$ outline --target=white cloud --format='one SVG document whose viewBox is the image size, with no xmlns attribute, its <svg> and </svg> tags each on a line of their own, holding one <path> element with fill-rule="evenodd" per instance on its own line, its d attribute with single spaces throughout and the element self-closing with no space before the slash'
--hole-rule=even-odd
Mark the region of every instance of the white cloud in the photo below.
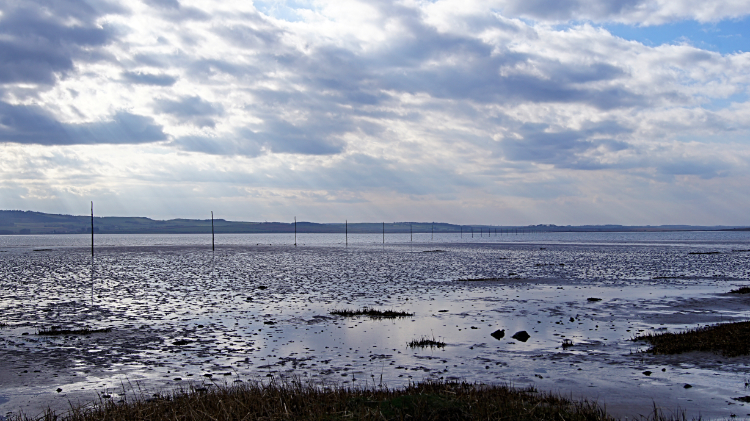
<svg viewBox="0 0 750 421">
<path fill-rule="evenodd" d="M 57 15 L 42 13 L 40 6 L 0 2 L 0 54 L 10 58 L 0 65 L 0 141 L 3 145 L 0 193 L 2 201 L 48 211 L 96 195 L 113 203 L 113 213 L 169 217 L 201 215 L 203 203 L 223 203 L 235 219 L 273 219 L 294 208 L 323 220 L 359 213 L 363 218 L 385 213 L 397 220 L 446 219 L 459 223 L 496 215 L 501 210 L 521 222 L 587 223 L 580 215 L 602 223 L 670 223 L 665 213 L 627 210 L 665 198 L 678 198 L 686 186 L 696 193 L 709 188 L 712 197 L 748 178 L 748 96 L 750 53 L 725 55 L 686 45 L 648 46 L 613 36 L 597 22 L 619 22 L 646 25 L 683 19 L 710 21 L 747 15 L 746 5 L 727 3 L 676 8 L 670 3 L 627 1 L 617 3 L 480 2 L 308 2 L 300 10 L 279 2 L 259 11 L 247 2 L 151 0 L 118 6 L 106 2 Z M 132 199 L 140 195 L 163 201 L 140 210 Z M 726 206 L 724 223 L 739 223 L 738 215 Z M 734 203 L 750 204 L 750 196 L 734 192 Z M 251 201 L 260 214 L 243 215 Z M 558 205 L 562 211 L 554 222 L 550 209 Z M 695 215 L 710 215 L 695 203 Z"/>
</svg>

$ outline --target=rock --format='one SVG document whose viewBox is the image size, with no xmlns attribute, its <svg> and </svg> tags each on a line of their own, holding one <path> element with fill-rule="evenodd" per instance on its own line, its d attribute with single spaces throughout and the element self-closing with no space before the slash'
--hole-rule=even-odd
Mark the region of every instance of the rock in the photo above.
<svg viewBox="0 0 750 421">
<path fill-rule="evenodd" d="M 686 389 L 692 388 L 692 385 L 688 384 L 685 384 L 684 387 Z"/>
<path fill-rule="evenodd" d="M 268 289 L 267 288 L 267 286 L 261 285 L 257 287 L 257 289 L 262 290 Z"/>
<path fill-rule="evenodd" d="M 591 297 L 587 298 L 587 301 L 591 302 L 595 302 L 602 301 L 602 299 L 600 298 Z"/>
<path fill-rule="evenodd" d="M 647 376 L 649 376 L 653 373 L 652 372 L 647 370 L 648 371 L 643 371 L 643 374 Z"/>
<path fill-rule="evenodd" d="M 500 329 L 491 333 L 491 336 L 496 339 L 499 340 L 505 337 L 505 331 L 504 329 Z"/>
<path fill-rule="evenodd" d="M 530 335 L 525 331 L 520 331 L 515 333 L 512 337 L 512 338 L 522 342 L 526 342 L 530 337 Z"/>
<path fill-rule="evenodd" d="M 62 391 L 63 389 L 62 388 L 58 388 L 56 389 L 57 393 L 63 392 Z"/>
</svg>

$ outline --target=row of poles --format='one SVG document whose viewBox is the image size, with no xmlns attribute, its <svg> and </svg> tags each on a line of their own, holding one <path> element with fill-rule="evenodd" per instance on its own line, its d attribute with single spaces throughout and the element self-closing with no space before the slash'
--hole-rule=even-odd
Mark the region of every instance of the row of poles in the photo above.
<svg viewBox="0 0 750 421">
<path fill-rule="evenodd" d="M 94 256 L 94 219 L 93 200 L 91 203 L 91 255 Z M 215 236 L 214 215 L 212 210 L 211 212 L 211 222 L 212 244 L 212 251 L 215 251 Z M 297 246 L 297 220 L 295 215 L 294 220 L 294 246 Z M 348 248 L 348 220 L 345 220 L 345 244 Z M 385 245 L 385 221 L 382 224 L 382 241 Z M 413 242 L 413 225 L 410 223 L 410 242 Z M 434 240 L 434 223 L 432 223 L 431 230 L 431 241 Z M 471 238 L 474 238 L 474 227 L 471 227 Z M 463 237 L 463 226 L 461 226 L 461 230 L 460 233 L 462 239 Z M 488 236 L 491 236 L 492 232 L 490 228 L 488 228 Z M 480 227 L 480 237 L 483 236 L 483 229 Z M 497 235 L 497 227 L 493 230 L 496 237 Z M 515 234 L 518 235 L 518 229 L 514 229 Z M 503 235 L 503 230 L 501 229 L 499 234 Z M 506 230 L 509 235 L 511 230 Z M 524 233 L 522 228 L 521 233 Z"/>
</svg>

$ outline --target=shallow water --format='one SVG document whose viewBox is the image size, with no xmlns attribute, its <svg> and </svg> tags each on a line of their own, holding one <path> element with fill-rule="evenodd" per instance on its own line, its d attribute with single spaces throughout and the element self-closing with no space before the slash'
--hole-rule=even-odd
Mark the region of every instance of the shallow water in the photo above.
<svg viewBox="0 0 750 421">
<path fill-rule="evenodd" d="M 48 406 L 64 410 L 72 402 L 88 402 L 102 395 L 116 400 L 129 393 L 164 391 L 183 386 L 296 376 L 327 384 L 396 386 L 429 378 L 456 379 L 489 383 L 511 383 L 599 401 L 614 415 L 632 417 L 651 413 L 654 404 L 668 411 L 681 409 L 689 416 L 717 417 L 746 416 L 750 409 L 732 398 L 749 395 L 750 357 L 726 358 L 708 353 L 663 357 L 642 354 L 643 344 L 629 340 L 639 333 L 749 318 L 750 299 L 726 293 L 750 280 L 750 232 L 678 232 L 674 233 L 568 233 L 483 236 L 415 234 L 411 243 L 409 234 L 371 235 L 342 235 L 314 234 L 292 235 L 219 235 L 212 253 L 210 235 L 96 235 L 97 251 L 92 262 L 87 236 L 0 236 L 0 323 L 0 383 L 0 413 L 21 410 L 33 416 Z M 364 306 L 413 312 L 415 316 L 387 321 L 331 316 L 330 310 Z M 109 333 L 47 337 L 36 335 L 38 328 L 55 326 L 67 328 L 113 328 Z M 424 337 L 446 341 L 446 348 L 410 349 L 406 342 Z M 526 343 L 510 338 L 521 329 L 532 335 Z M 503 328 L 506 336 L 499 341 L 489 334 Z M 500 278 L 495 281 L 464 281 L 482 278 Z M 574 346 L 562 348 L 563 340 L 571 340 Z"/>
</svg>

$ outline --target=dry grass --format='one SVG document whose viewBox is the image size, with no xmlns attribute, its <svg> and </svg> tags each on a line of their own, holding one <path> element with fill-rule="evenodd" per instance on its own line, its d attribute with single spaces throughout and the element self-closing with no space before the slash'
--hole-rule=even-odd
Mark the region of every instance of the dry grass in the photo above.
<svg viewBox="0 0 750 421">
<path fill-rule="evenodd" d="M 445 342 L 437 340 L 436 341 L 434 337 L 430 338 L 425 336 L 419 339 L 416 339 L 409 342 L 406 344 L 411 348 L 423 348 L 427 347 L 434 348 L 443 348 L 447 345 Z"/>
<path fill-rule="evenodd" d="M 674 354 L 695 351 L 705 351 L 717 353 L 730 357 L 750 354 L 750 322 L 735 322 L 707 326 L 691 329 L 678 333 L 669 333 L 649 334 L 636 337 L 632 340 L 646 340 L 653 346 L 647 351 L 656 354 Z"/>
<path fill-rule="evenodd" d="M 228 420 L 379 420 L 445 421 L 472 420 L 564 420 L 575 421 L 614 420 L 598 405 L 584 401 L 575 402 L 547 393 L 539 393 L 532 389 L 517 389 L 506 386 L 487 386 L 461 382 L 428 382 L 411 385 L 402 389 L 374 388 L 319 387 L 298 381 L 281 383 L 273 381 L 269 384 L 247 383 L 231 387 L 218 387 L 202 393 L 192 389 L 150 399 L 137 399 L 120 404 L 102 398 L 98 405 L 76 408 L 66 414 L 59 415 L 49 412 L 38 420 L 92 421 L 169 420 L 189 421 Z M 14 421 L 30 420 L 22 415 L 8 418 Z"/>
<path fill-rule="evenodd" d="M 368 307 L 364 307 L 361 309 L 338 309 L 330 311 L 330 314 L 348 317 L 367 316 L 371 318 L 402 318 L 414 316 L 414 313 L 411 313 L 403 311 L 385 310 L 380 310 Z"/>
<path fill-rule="evenodd" d="M 43 327 L 37 331 L 37 335 L 86 335 L 96 333 L 106 333 L 111 332 L 112 328 L 96 329 L 85 328 L 79 329 L 64 329 L 59 326 L 53 326 L 49 328 Z"/>
</svg>

